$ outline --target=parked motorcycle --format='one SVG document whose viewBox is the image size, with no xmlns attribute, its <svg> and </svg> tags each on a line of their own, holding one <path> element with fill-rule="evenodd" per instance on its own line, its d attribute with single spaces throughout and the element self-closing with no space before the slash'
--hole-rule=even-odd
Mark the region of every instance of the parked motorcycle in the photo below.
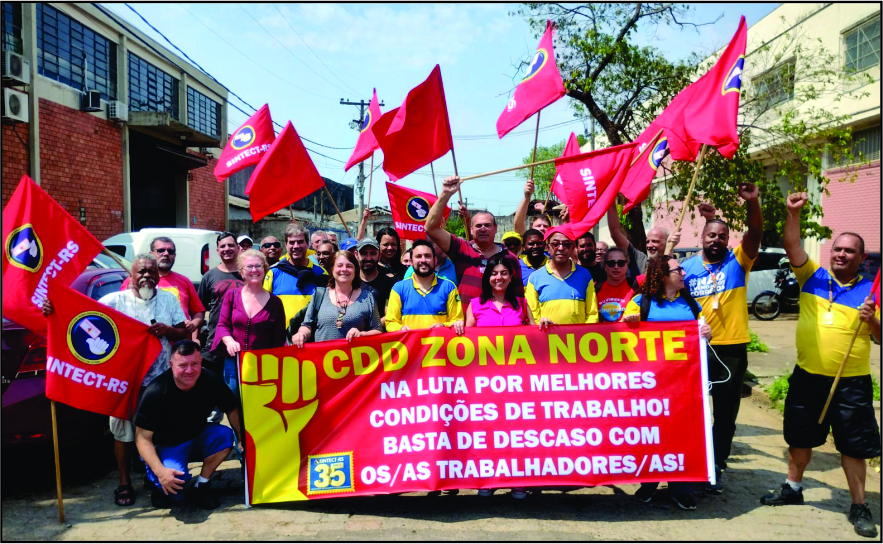
<svg viewBox="0 0 883 544">
<path fill-rule="evenodd" d="M 780 268 L 776 273 L 773 290 L 760 293 L 754 300 L 752 306 L 754 315 L 760 320 L 768 321 L 776 318 L 781 312 L 784 305 L 797 306 L 799 302 L 800 286 L 789 268 Z"/>
</svg>

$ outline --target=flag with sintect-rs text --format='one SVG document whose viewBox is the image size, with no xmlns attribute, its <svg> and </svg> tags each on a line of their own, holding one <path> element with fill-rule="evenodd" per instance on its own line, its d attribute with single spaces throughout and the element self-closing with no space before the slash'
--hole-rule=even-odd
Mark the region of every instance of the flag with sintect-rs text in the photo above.
<svg viewBox="0 0 883 544">
<path fill-rule="evenodd" d="M 49 296 L 55 310 L 48 318 L 48 331 L 46 369 L 46 398 L 80 409 L 121 418 L 129 419 L 133 415 L 141 381 L 162 349 L 160 341 L 148 332 L 148 326 L 92 299 L 68 287 L 52 283 L 49 287 Z"/>
<path fill-rule="evenodd" d="M 24 175 L 3 211 L 3 250 L 2 279 L 3 295 L 2 310 L 3 316 L 41 335 L 46 335 L 46 320 L 42 313 L 42 306 L 49 284 L 70 285 L 103 248 L 102 244 L 83 226 L 29 177 Z"/>
<path fill-rule="evenodd" d="M 426 239 L 424 224 L 430 208 L 436 201 L 437 197 L 430 193 L 419 191 L 387 182 L 387 188 L 394 227 L 402 240 Z M 451 211 L 451 207 L 446 207 L 443 216 L 446 221 Z"/>
<path fill-rule="evenodd" d="M 259 109 L 234 132 L 221 154 L 214 170 L 214 174 L 218 181 L 222 182 L 231 175 L 245 168 L 258 164 L 269 149 L 276 137 L 268 104 L 266 104 Z"/>
</svg>

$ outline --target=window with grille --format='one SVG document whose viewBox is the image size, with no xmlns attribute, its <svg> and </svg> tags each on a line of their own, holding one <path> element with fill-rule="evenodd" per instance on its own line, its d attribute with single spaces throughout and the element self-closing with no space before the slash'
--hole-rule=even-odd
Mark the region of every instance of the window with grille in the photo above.
<svg viewBox="0 0 883 544">
<path fill-rule="evenodd" d="M 187 107 L 188 111 L 188 126 L 197 130 L 202 133 L 218 138 L 220 137 L 220 104 L 209 98 L 191 87 L 187 87 L 188 97 Z"/>
<path fill-rule="evenodd" d="M 128 52 L 129 111 L 142 111 L 165 112 L 170 113 L 172 118 L 179 120 L 179 80 L 159 69 L 145 60 L 130 52 Z"/>
<path fill-rule="evenodd" d="M 849 164 L 855 164 L 880 160 L 881 156 L 881 125 L 875 126 L 853 132 L 851 148 L 854 159 L 850 160 L 844 157 L 839 160 L 835 160 L 830 154 L 826 154 L 825 159 L 825 168 L 832 168 L 845 166 Z"/>
<path fill-rule="evenodd" d="M 845 68 L 847 72 L 853 73 L 860 72 L 880 64 L 881 30 L 881 21 L 879 16 L 844 34 L 845 50 Z"/>
<path fill-rule="evenodd" d="M 46 77 L 60 82 L 80 90 L 99 90 L 103 100 L 112 100 L 117 98 L 117 69 L 116 44 L 101 36 L 74 19 L 44 3 L 36 3 L 37 23 L 37 41 L 38 73 Z"/>
<path fill-rule="evenodd" d="M 755 89 L 757 99 L 761 108 L 766 109 L 791 100 L 794 98 L 794 83 L 796 60 L 792 58 L 768 71 L 764 74 L 752 80 L 752 84 Z"/>
<path fill-rule="evenodd" d="M 3 51 L 11 51 L 19 54 L 23 54 L 22 32 L 22 12 L 20 3 L 6 2 L 2 2 L 2 26 L 3 30 L 2 47 Z"/>
</svg>

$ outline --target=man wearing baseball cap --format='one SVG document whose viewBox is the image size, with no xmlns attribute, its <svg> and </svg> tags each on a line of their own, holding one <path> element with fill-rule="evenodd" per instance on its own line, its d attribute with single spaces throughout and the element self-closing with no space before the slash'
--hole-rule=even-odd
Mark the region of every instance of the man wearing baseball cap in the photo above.
<svg viewBox="0 0 883 544">
<path fill-rule="evenodd" d="M 363 285 L 367 285 L 374 289 L 376 306 L 381 315 L 385 314 L 385 306 L 393 286 L 397 280 L 395 276 L 386 272 L 387 268 L 378 268 L 378 262 L 380 258 L 380 252 L 379 243 L 374 238 L 366 237 L 358 242 L 355 248 L 355 254 L 360 264 L 360 275 Z"/>
<path fill-rule="evenodd" d="M 247 235 L 241 235 L 237 238 L 237 242 L 241 249 L 242 252 L 253 247 L 253 240 Z"/>
<path fill-rule="evenodd" d="M 358 241 L 354 238 L 347 238 L 341 242 L 340 247 L 341 250 L 347 251 L 351 250 L 358 245 Z"/>
<path fill-rule="evenodd" d="M 502 242 L 507 249 L 516 256 L 520 256 L 522 252 L 523 237 L 518 232 L 514 231 L 507 231 L 502 237 Z"/>
</svg>

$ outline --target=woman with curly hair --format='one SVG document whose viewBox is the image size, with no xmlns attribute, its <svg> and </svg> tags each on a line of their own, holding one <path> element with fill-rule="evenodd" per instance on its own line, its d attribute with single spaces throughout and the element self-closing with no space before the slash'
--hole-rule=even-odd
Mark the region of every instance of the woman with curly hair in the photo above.
<svg viewBox="0 0 883 544">
<path fill-rule="evenodd" d="M 647 321 L 682 321 L 698 319 L 701 315 L 701 308 L 685 287 L 684 280 L 685 272 L 676 259 L 669 255 L 661 255 L 650 259 L 645 272 L 646 276 L 639 294 L 629 302 L 623 318 L 624 322 Z M 671 499 L 682 509 L 693 511 L 697 504 L 691 495 L 691 486 L 689 482 L 668 482 Z M 650 502 L 658 487 L 658 482 L 643 483 L 634 496 L 637 500 L 645 503 Z M 700 329 L 700 335 L 707 340 L 711 340 L 711 326 L 704 323 Z"/>
</svg>

